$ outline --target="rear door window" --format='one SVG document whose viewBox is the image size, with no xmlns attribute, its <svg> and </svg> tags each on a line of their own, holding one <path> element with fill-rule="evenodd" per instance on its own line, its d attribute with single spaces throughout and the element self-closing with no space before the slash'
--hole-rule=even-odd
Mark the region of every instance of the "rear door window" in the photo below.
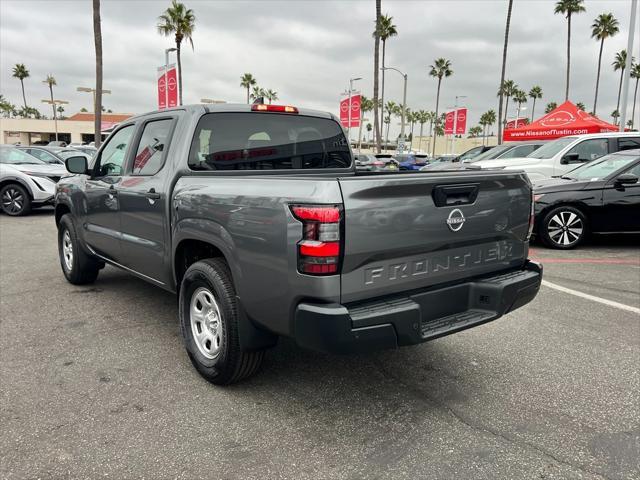
<svg viewBox="0 0 640 480">
<path fill-rule="evenodd" d="M 535 149 L 535 145 L 522 145 L 514 148 L 501 155 L 500 158 L 516 158 L 525 157 L 532 153 Z"/>
<path fill-rule="evenodd" d="M 640 149 L 640 137 L 626 137 L 624 138 L 618 138 L 618 149 L 619 151 L 635 149 Z"/>
<path fill-rule="evenodd" d="M 164 119 L 151 121 L 145 124 L 136 152 L 132 168 L 132 175 L 155 175 L 162 168 L 167 151 L 169 147 L 170 135 L 174 119 L 168 118 Z"/>
<path fill-rule="evenodd" d="M 189 158 L 189 167 L 194 170 L 278 170 L 301 169 L 336 169 L 349 168 L 351 164 L 351 154 L 342 129 L 338 123 L 331 119 L 289 114 L 275 114 L 262 113 L 213 113 L 205 115 L 200 119 L 193 138 Z"/>
</svg>

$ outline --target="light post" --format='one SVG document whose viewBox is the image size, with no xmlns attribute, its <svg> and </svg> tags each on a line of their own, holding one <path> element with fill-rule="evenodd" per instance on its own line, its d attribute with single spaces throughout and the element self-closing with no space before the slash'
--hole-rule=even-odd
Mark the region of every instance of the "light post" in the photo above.
<svg viewBox="0 0 640 480">
<path fill-rule="evenodd" d="M 401 154 L 404 150 L 405 140 L 405 125 L 406 105 L 407 85 L 408 75 L 402 72 L 398 69 L 393 67 L 384 67 L 380 70 L 392 70 L 397 72 L 404 77 L 403 98 L 403 102 L 401 114 L 401 131 L 400 135 L 402 142 L 398 149 Z M 383 118 L 384 116 L 384 104 L 383 106 Z"/>
<path fill-rule="evenodd" d="M 96 101 L 95 99 L 96 93 L 96 89 L 87 87 L 77 87 L 76 91 L 81 92 L 93 93 L 93 107 L 94 113 L 95 115 L 95 110 L 96 104 L 95 106 Z M 102 94 L 111 94 L 111 90 L 106 90 L 102 89 Z"/>
<path fill-rule="evenodd" d="M 57 142 L 58 140 L 58 131 L 57 122 L 56 107 L 58 105 L 68 104 L 69 102 L 68 101 L 58 100 L 53 100 L 43 99 L 42 102 L 45 103 L 50 104 L 53 106 L 54 114 L 54 118 L 55 138 Z"/>
<path fill-rule="evenodd" d="M 457 121 L 458 113 L 457 115 L 458 105 L 458 99 L 467 98 L 467 96 L 463 95 L 457 95 L 456 97 L 455 95 L 454 117 L 453 133 L 452 144 L 452 152 L 455 156 L 456 152 L 455 147 L 456 143 L 457 127 Z"/>
<path fill-rule="evenodd" d="M 620 106 L 621 104 L 619 131 L 624 133 L 628 103 L 628 97 L 632 60 L 636 16 L 637 10 L 637 0 L 632 0 L 629 31 L 628 36 L 627 54 L 623 82 L 621 100 Z"/>
<path fill-rule="evenodd" d="M 352 110 L 351 101 L 353 90 L 353 82 L 363 79 L 360 77 L 356 77 L 354 78 L 350 78 L 349 82 L 348 99 L 348 122 L 347 131 L 348 141 L 350 145 L 350 138 L 351 118 Z"/>
<path fill-rule="evenodd" d="M 177 51 L 177 48 L 173 47 L 171 48 L 165 49 L 165 62 L 164 69 L 165 91 L 165 108 L 169 108 L 168 95 L 168 90 L 169 90 L 167 74 L 168 74 L 169 57 L 169 53 L 172 52 Z"/>
</svg>

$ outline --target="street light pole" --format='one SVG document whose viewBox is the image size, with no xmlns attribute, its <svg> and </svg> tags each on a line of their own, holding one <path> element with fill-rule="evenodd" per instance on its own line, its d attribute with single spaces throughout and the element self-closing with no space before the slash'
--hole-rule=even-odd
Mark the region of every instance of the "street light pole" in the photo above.
<svg viewBox="0 0 640 480">
<path fill-rule="evenodd" d="M 55 113 L 56 110 L 56 106 L 66 104 L 70 103 L 68 101 L 58 100 L 50 99 L 52 100 L 44 99 L 41 102 L 51 104 Z M 58 140 L 58 135 L 57 116 L 58 115 L 54 114 L 54 120 L 55 138 L 57 142 Z"/>
<path fill-rule="evenodd" d="M 349 82 L 348 99 L 348 119 L 347 134 L 349 145 L 350 143 L 350 136 L 351 120 L 352 108 L 351 101 L 353 89 L 353 82 L 363 79 L 360 77 L 356 77 L 354 78 L 350 78 Z"/>
<path fill-rule="evenodd" d="M 630 23 L 628 37 L 627 54 L 624 74 L 621 99 L 621 106 L 619 131 L 624 133 L 626 119 L 626 115 L 628 103 L 629 82 L 631 73 L 633 46 L 634 42 L 635 24 L 637 9 L 637 0 L 632 0 L 631 9 Z"/>
<path fill-rule="evenodd" d="M 165 91 L 165 108 L 169 108 L 168 99 L 168 77 L 167 79 L 169 60 L 169 53 L 175 51 L 177 51 L 177 48 L 173 47 L 171 48 L 165 49 L 165 62 L 164 69 Z"/>
<path fill-rule="evenodd" d="M 92 93 L 93 97 L 93 105 L 94 113 L 95 115 L 96 95 L 96 90 L 95 88 L 83 87 L 77 87 L 76 91 L 80 92 L 83 92 Z M 103 89 L 101 94 L 111 94 L 111 90 L 107 90 Z"/>
<path fill-rule="evenodd" d="M 407 87 L 408 79 L 408 75 L 402 72 L 398 69 L 393 67 L 383 67 L 382 70 L 393 70 L 397 72 L 402 76 L 404 80 L 403 93 L 403 102 L 401 114 L 401 130 L 400 137 L 402 141 L 402 145 L 400 151 L 402 154 L 404 150 L 405 140 L 405 125 L 406 105 Z M 383 107 L 383 113 L 384 111 L 384 105 Z"/>
<path fill-rule="evenodd" d="M 455 147 L 456 143 L 457 127 L 457 119 L 458 99 L 461 98 L 467 98 L 467 96 L 461 95 L 459 96 L 455 96 L 454 117 L 453 133 L 452 144 L 452 152 L 455 156 L 456 152 Z"/>
</svg>

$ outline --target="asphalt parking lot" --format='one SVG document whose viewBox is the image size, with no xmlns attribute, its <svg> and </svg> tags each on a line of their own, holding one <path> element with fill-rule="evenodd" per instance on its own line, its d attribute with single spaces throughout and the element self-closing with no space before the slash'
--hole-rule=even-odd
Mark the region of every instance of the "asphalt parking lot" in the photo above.
<svg viewBox="0 0 640 480">
<path fill-rule="evenodd" d="M 490 324 L 416 347 L 359 356 L 333 356 L 304 351 L 286 339 L 268 353 L 262 372 L 246 382 L 227 388 L 214 387 L 199 377 L 189 363 L 179 335 L 175 297 L 108 266 L 93 286 L 77 287 L 65 282 L 58 263 L 55 230 L 51 211 L 41 211 L 24 218 L 0 217 L 0 478 L 243 478 L 625 479 L 640 478 L 640 313 L 570 294 L 545 285 L 536 300 L 519 311 Z M 600 239 L 575 252 L 557 252 L 537 246 L 531 254 L 545 263 L 545 279 L 553 284 L 631 307 L 640 308 L 640 250 L 638 238 Z"/>
</svg>

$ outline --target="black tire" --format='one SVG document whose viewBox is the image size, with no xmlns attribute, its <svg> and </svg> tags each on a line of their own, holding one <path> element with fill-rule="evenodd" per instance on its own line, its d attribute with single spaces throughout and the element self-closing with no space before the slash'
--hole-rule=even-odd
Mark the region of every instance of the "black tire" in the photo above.
<svg viewBox="0 0 640 480">
<path fill-rule="evenodd" d="M 11 183 L 4 186 L 0 190 L 0 206 L 5 214 L 12 216 L 23 216 L 30 213 L 32 206 L 31 198 L 29 193 L 22 185 L 15 183 Z"/>
<path fill-rule="evenodd" d="M 545 246 L 556 249 L 571 249 L 576 247 L 584 241 L 588 233 L 588 223 L 585 215 L 581 210 L 568 205 L 554 208 L 544 215 L 539 226 L 539 235 L 540 239 Z"/>
<path fill-rule="evenodd" d="M 205 259 L 195 263 L 188 268 L 182 280 L 179 298 L 179 310 L 181 330 L 188 355 L 194 367 L 208 381 L 217 385 L 228 385 L 239 381 L 252 375 L 260 368 L 264 355 L 264 350 L 252 351 L 242 351 L 239 342 L 239 320 L 237 300 L 232 278 L 227 263 L 221 259 Z M 208 328 L 199 342 L 193 330 L 205 329 L 204 322 L 195 321 L 192 327 L 191 315 L 192 302 L 197 311 L 198 295 L 213 294 L 213 308 L 221 318 L 221 322 L 214 321 L 216 330 Z M 206 334 L 213 335 L 214 342 L 219 342 L 218 346 L 206 346 Z M 201 312 L 205 312 L 206 305 L 201 305 Z M 212 318 L 205 315 L 200 318 Z M 209 306 L 209 312 L 213 309 Z"/>
<path fill-rule="evenodd" d="M 67 280 L 74 285 L 81 285 L 93 283 L 96 279 L 103 264 L 98 260 L 89 255 L 81 246 L 77 234 L 76 228 L 71 214 L 64 214 L 61 219 L 58 226 L 58 242 L 59 258 L 62 270 Z M 69 263 L 65 257 L 65 242 L 70 242 L 71 249 L 71 260 Z M 65 236 L 68 232 L 68 237 Z"/>
</svg>

